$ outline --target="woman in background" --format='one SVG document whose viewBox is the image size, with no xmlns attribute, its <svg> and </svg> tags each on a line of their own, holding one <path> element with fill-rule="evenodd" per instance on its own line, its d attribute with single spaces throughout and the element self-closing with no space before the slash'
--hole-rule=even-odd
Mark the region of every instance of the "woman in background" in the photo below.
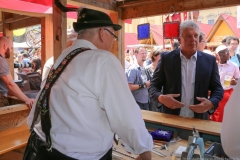
<svg viewBox="0 0 240 160">
<path fill-rule="evenodd" d="M 150 60 L 151 58 L 152 63 L 146 67 L 146 73 L 148 77 L 151 77 L 150 80 L 152 79 L 153 75 L 154 72 L 158 63 L 161 58 L 161 55 L 164 51 L 161 49 L 157 49 L 153 51 L 149 54 Z M 152 111 L 159 112 L 159 107 L 162 105 L 157 101 L 156 101 L 149 97 L 149 110 Z"/>
<path fill-rule="evenodd" d="M 38 72 L 41 76 L 41 60 L 38 58 L 33 58 L 32 61 L 32 72 Z"/>
</svg>

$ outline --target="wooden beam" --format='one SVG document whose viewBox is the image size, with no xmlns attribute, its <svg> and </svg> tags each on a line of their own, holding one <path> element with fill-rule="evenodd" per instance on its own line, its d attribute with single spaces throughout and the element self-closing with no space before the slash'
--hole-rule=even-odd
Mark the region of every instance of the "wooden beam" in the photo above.
<svg viewBox="0 0 240 160">
<path fill-rule="evenodd" d="M 24 28 L 29 26 L 33 26 L 36 25 L 41 24 L 41 18 L 33 17 L 19 21 L 11 23 L 10 24 L 10 30 L 16 30 L 14 29 Z"/>
<path fill-rule="evenodd" d="M 5 23 L 5 16 L 4 18 L 5 13 L 3 12 L 2 11 L 2 16 L 3 26 L 2 24 L 3 28 L 3 36 L 7 37 L 11 40 L 13 40 L 13 33 L 10 29 L 10 25 Z M 14 54 L 12 54 L 11 53 L 10 58 L 7 59 L 9 65 L 10 71 L 11 74 L 14 79 Z"/>
<path fill-rule="evenodd" d="M 45 63 L 49 58 L 53 56 L 54 51 L 53 50 L 53 17 L 54 16 L 50 15 L 43 18 L 41 18 L 41 34 L 42 38 L 41 43 L 41 66 L 42 70 Z"/>
<path fill-rule="evenodd" d="M 7 19 L 5 19 L 5 23 L 11 23 L 23 20 L 30 18 L 31 18 L 31 17 L 23 15 L 19 15 L 13 14 L 15 15 L 11 18 Z"/>
<path fill-rule="evenodd" d="M 118 43 L 119 45 L 118 41 L 117 41 L 113 43 L 113 46 L 111 51 L 118 59 L 119 54 L 118 56 Z M 111 13 L 110 16 L 110 17 L 113 22 L 114 23 L 118 23 L 118 14 L 116 11 L 115 13 Z M 118 37 L 118 32 L 116 32 L 115 33 Z"/>
<path fill-rule="evenodd" d="M 54 48 L 53 46 L 54 54 L 54 62 L 57 59 L 63 50 L 64 49 L 65 49 L 67 45 L 66 46 L 67 36 L 67 24 L 66 13 L 61 12 L 60 9 L 55 6 L 54 1 L 53 2 L 53 36 L 53 40 Z M 67 3 L 67 0 L 60 0 L 61 4 L 62 3 L 65 7 Z"/>
<path fill-rule="evenodd" d="M 105 10 L 112 11 L 116 11 L 116 3 L 111 0 L 68 0 L 68 4 L 69 4 L 80 7 L 80 6 L 82 7 L 94 9 L 99 10 L 105 12 L 107 11 Z"/>
<path fill-rule="evenodd" d="M 178 12 L 188 11 L 199 10 L 222 7 L 235 6 L 240 4 L 240 0 L 187 0 L 147 0 L 149 1 L 143 0 L 138 0 L 140 1 L 127 2 L 127 1 L 123 3 L 118 3 L 118 7 L 122 8 L 122 19 L 128 19 L 144 17 L 149 16 L 153 16 L 171 13 Z"/>
<path fill-rule="evenodd" d="M 10 9 L 0 8 L 0 11 L 5 12 L 12 13 L 16 14 L 29 16 L 32 17 L 43 17 L 49 14 L 43 13 L 39 13 L 27 12 L 12 10 Z"/>
</svg>

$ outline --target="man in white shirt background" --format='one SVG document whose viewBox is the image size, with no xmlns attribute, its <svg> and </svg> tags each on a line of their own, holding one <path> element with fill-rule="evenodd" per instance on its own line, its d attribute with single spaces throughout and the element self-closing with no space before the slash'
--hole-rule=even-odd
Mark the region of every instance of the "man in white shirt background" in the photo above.
<svg viewBox="0 0 240 160">
<path fill-rule="evenodd" d="M 226 104 L 232 93 L 235 85 L 237 84 L 237 81 L 239 77 L 239 69 L 237 65 L 229 60 L 230 56 L 229 52 L 228 47 L 224 45 L 221 45 L 217 47 L 215 52 L 219 55 L 220 58 L 218 66 L 220 77 L 220 81 L 224 90 L 224 94 L 223 98 L 219 103 L 218 107 L 212 116 L 212 120 L 215 121 L 222 122 L 224 111 L 225 104 Z"/>
</svg>

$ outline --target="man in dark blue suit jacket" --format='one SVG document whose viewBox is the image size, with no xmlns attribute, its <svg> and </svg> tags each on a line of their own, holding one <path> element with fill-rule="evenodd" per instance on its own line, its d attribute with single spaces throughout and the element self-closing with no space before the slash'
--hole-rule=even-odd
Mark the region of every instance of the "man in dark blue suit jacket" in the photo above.
<svg viewBox="0 0 240 160">
<path fill-rule="evenodd" d="M 186 21 L 181 23 L 180 28 L 180 38 L 179 40 L 181 45 L 180 49 L 175 50 L 171 52 L 162 54 L 161 59 L 154 73 L 149 90 L 150 96 L 158 100 L 162 104 L 161 112 L 171 114 L 202 119 L 208 119 L 208 114 L 212 114 L 216 109 L 223 96 L 223 89 L 221 85 L 217 66 L 215 57 L 211 55 L 198 51 L 197 50 L 198 40 L 200 32 L 199 26 L 193 21 Z M 211 91 L 209 98 L 208 96 L 208 92 Z"/>
</svg>

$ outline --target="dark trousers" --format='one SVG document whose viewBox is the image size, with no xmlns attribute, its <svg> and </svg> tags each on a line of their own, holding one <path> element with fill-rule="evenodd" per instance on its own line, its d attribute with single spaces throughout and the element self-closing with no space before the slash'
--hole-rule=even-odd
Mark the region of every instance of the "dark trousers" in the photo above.
<svg viewBox="0 0 240 160">
<path fill-rule="evenodd" d="M 149 110 L 149 103 L 141 103 L 136 101 L 140 108 L 140 109 L 145 110 Z"/>
<path fill-rule="evenodd" d="M 53 148 L 52 147 L 52 151 L 47 151 L 45 144 L 38 136 L 35 132 L 32 132 L 30 137 L 24 153 L 23 160 L 76 160 L 76 159 L 69 157 L 63 154 L 57 150 Z M 101 160 L 112 160 L 112 148 L 100 159 Z"/>
</svg>

